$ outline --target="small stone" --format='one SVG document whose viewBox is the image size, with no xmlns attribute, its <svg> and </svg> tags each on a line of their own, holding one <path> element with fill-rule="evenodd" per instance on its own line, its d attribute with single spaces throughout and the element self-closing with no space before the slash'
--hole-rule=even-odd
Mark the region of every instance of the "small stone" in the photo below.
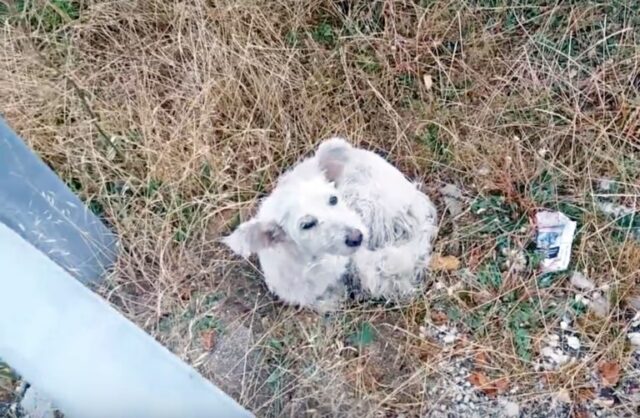
<svg viewBox="0 0 640 418">
<path fill-rule="evenodd" d="M 637 347 L 640 347 L 640 332 L 633 332 L 628 334 L 628 337 L 631 343 L 632 344 Z"/>
<path fill-rule="evenodd" d="M 589 305 L 591 311 L 598 316 L 602 318 L 607 317 L 609 313 L 610 307 L 609 301 L 603 295 L 596 291 L 593 296 L 591 303 Z"/>
<path fill-rule="evenodd" d="M 452 184 L 447 184 L 440 189 L 440 193 L 444 196 L 445 205 L 452 217 L 455 217 L 462 213 L 464 208 L 463 203 L 462 204 L 464 198 L 462 193 L 456 185 Z"/>
<path fill-rule="evenodd" d="M 555 355 L 555 351 L 553 347 L 547 346 L 545 347 L 543 347 L 541 351 L 541 354 L 545 357 L 553 358 Z"/>
<path fill-rule="evenodd" d="M 485 165 L 483 165 L 477 170 L 477 174 L 481 176 L 486 176 L 490 174 L 491 170 L 489 166 Z"/>
<path fill-rule="evenodd" d="M 442 412 L 446 411 L 446 406 L 445 404 L 441 404 L 439 408 Z"/>
<path fill-rule="evenodd" d="M 578 338 L 574 336 L 568 336 L 567 339 L 567 345 L 573 349 L 575 350 L 579 350 L 581 346 L 581 344 Z"/>
<path fill-rule="evenodd" d="M 567 330 L 569 328 L 569 324 L 567 322 L 563 321 L 561 321 L 560 324 L 561 329 L 563 330 Z"/>
<path fill-rule="evenodd" d="M 605 387 L 600 389 L 599 395 L 598 399 L 601 399 L 607 402 L 604 403 L 608 404 L 609 399 L 612 403 L 612 404 L 616 404 L 619 403 L 619 398 L 617 397 L 615 389 L 611 387 Z"/>
<path fill-rule="evenodd" d="M 570 394 L 567 390 L 563 388 L 556 392 L 555 397 L 560 402 L 568 404 L 572 402 Z"/>
<path fill-rule="evenodd" d="M 591 291 L 595 290 L 595 284 L 582 273 L 577 271 L 574 271 L 570 279 L 571 285 L 580 290 Z"/>
<path fill-rule="evenodd" d="M 544 347 L 541 351 L 542 355 L 548 358 L 552 361 L 558 366 L 561 366 L 567 363 L 570 359 L 570 357 L 566 355 L 559 350 L 555 350 L 551 347 Z"/>
<path fill-rule="evenodd" d="M 423 74 L 423 82 L 426 90 L 430 91 L 432 89 L 433 85 L 433 79 L 431 75 L 427 74 Z"/>
<path fill-rule="evenodd" d="M 599 180 L 598 185 L 598 189 L 601 191 L 610 191 L 612 188 L 614 181 L 610 179 L 604 178 L 603 178 Z"/>
<path fill-rule="evenodd" d="M 448 334 L 443 338 L 443 342 L 446 344 L 451 344 L 455 342 L 457 337 L 456 336 L 455 334 Z"/>
<path fill-rule="evenodd" d="M 640 296 L 633 296 L 628 299 L 627 302 L 632 308 L 640 313 Z"/>
<path fill-rule="evenodd" d="M 520 408 L 518 404 L 514 402 L 509 401 L 505 401 L 503 405 L 504 411 L 504 416 L 507 417 L 513 418 L 514 417 L 518 417 L 520 414 Z"/>
<path fill-rule="evenodd" d="M 610 398 L 597 398 L 593 400 L 593 403 L 598 406 L 605 407 L 609 407 L 613 406 L 615 402 L 614 399 Z"/>
</svg>

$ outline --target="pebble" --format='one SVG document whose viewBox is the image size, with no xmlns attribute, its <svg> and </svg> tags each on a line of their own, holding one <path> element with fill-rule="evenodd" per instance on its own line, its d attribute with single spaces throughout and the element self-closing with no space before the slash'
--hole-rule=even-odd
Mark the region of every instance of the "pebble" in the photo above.
<svg viewBox="0 0 640 418">
<path fill-rule="evenodd" d="M 576 294 L 575 299 L 576 302 L 584 305 L 587 306 L 590 304 L 590 301 L 587 296 L 580 294 Z"/>
<path fill-rule="evenodd" d="M 571 397 L 569 393 L 566 389 L 561 389 L 555 394 L 555 398 L 559 401 L 568 404 L 572 402 Z"/>
<path fill-rule="evenodd" d="M 517 417 L 520 415 L 520 408 L 518 404 L 514 402 L 509 401 L 505 401 L 503 405 L 504 409 L 504 416 L 512 418 Z"/>
<path fill-rule="evenodd" d="M 545 357 L 550 359 L 554 364 L 553 366 L 561 366 L 567 363 L 571 358 L 563 353 L 561 350 L 557 349 L 547 346 L 541 350 L 541 354 Z"/>
<path fill-rule="evenodd" d="M 639 312 L 636 313 L 640 313 L 640 297 L 640 296 L 635 295 L 637 296 L 630 297 L 627 302 L 628 302 L 629 306 L 630 306 L 637 311 L 639 311 Z"/>
<path fill-rule="evenodd" d="M 575 350 L 579 350 L 581 346 L 581 344 L 578 338 L 574 336 L 568 336 L 567 339 L 567 345 L 573 349 Z"/>
<path fill-rule="evenodd" d="M 601 191 L 609 191 L 611 190 L 614 183 L 614 181 L 610 179 L 606 178 L 603 178 L 598 181 L 598 189 Z"/>
<path fill-rule="evenodd" d="M 599 292 L 595 292 L 592 296 L 591 302 L 589 305 L 591 310 L 598 316 L 602 318 L 607 317 L 609 313 L 610 307 L 609 301 Z"/>
<path fill-rule="evenodd" d="M 570 279 L 570 283 L 576 288 L 580 290 L 593 291 L 595 288 L 595 284 L 582 273 L 577 271 L 574 271 Z"/>
<path fill-rule="evenodd" d="M 632 344 L 637 347 L 640 347 L 640 332 L 633 332 L 628 334 L 628 337 L 631 343 Z"/>
</svg>

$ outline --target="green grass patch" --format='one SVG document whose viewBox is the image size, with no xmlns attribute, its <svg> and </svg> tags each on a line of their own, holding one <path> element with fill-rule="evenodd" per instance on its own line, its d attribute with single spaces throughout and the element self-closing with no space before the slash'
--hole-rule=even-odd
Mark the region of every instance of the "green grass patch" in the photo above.
<svg viewBox="0 0 640 418">
<path fill-rule="evenodd" d="M 434 124 L 429 124 L 419 137 L 419 142 L 429 150 L 434 159 L 439 162 L 446 163 L 451 161 L 453 157 L 453 152 L 449 149 L 448 144 L 443 141 L 440 135 L 440 128 Z"/>
<path fill-rule="evenodd" d="M 311 34 L 313 39 L 317 42 L 329 48 L 333 48 L 337 41 L 337 34 L 334 27 L 330 23 L 323 21 L 314 27 Z"/>
<path fill-rule="evenodd" d="M 371 344 L 375 341 L 376 335 L 375 329 L 373 327 L 369 322 L 361 322 L 352 333 L 348 336 L 347 341 L 352 345 L 356 347 L 361 348 Z"/>
</svg>

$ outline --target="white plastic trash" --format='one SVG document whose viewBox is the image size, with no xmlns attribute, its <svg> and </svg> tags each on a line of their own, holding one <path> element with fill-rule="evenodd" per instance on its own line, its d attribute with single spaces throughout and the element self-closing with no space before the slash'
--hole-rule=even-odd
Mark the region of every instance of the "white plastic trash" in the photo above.
<svg viewBox="0 0 640 418">
<path fill-rule="evenodd" d="M 556 272 L 566 270 L 570 262 L 572 244 L 576 228 L 576 223 L 560 212 L 543 211 L 536 213 L 537 235 L 536 243 L 538 251 L 542 253 L 544 257 L 541 263 L 542 270 L 545 272 Z"/>
</svg>

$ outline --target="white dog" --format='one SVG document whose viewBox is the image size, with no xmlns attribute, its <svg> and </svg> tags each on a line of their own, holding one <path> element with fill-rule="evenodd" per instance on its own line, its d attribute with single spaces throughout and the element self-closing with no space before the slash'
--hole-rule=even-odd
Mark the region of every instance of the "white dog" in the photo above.
<svg viewBox="0 0 640 418">
<path fill-rule="evenodd" d="M 436 209 L 428 197 L 422 193 L 395 168 L 375 153 L 355 148 L 339 137 L 323 141 L 314 156 L 304 160 L 280 178 L 275 189 L 262 203 L 256 216 L 238 227 L 232 234 L 222 240 L 235 252 L 245 257 L 257 252 L 268 288 L 286 302 L 324 311 L 337 310 L 350 294 L 359 293 L 360 297 L 382 298 L 395 301 L 409 297 L 420 289 L 432 249 L 432 242 L 437 232 Z"/>
</svg>

